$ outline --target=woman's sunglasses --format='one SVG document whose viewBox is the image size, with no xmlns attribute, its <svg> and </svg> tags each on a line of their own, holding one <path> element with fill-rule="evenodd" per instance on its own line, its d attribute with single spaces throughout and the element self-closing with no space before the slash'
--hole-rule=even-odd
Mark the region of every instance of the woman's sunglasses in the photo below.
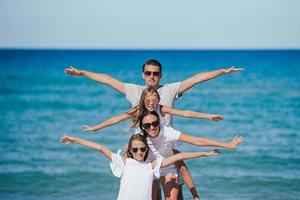
<svg viewBox="0 0 300 200">
<path fill-rule="evenodd" d="M 136 147 L 132 148 L 131 147 L 131 151 L 134 153 L 137 153 L 138 151 L 139 150 L 144 153 L 147 149 L 147 147 L 135 148 Z"/>
<path fill-rule="evenodd" d="M 146 129 L 150 129 L 151 125 L 154 127 L 154 128 L 159 126 L 160 124 L 161 123 L 157 120 L 155 121 L 151 122 L 153 123 L 146 123 L 141 125 Z"/>
<path fill-rule="evenodd" d="M 144 75 L 149 76 L 152 74 L 154 76 L 159 76 L 160 74 L 160 72 L 158 71 L 144 71 Z"/>
</svg>

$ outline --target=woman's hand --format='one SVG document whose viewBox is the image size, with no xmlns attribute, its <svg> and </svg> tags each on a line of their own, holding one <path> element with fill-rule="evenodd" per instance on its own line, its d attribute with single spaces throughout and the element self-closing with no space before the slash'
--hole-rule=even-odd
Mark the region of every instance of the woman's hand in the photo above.
<svg viewBox="0 0 300 200">
<path fill-rule="evenodd" d="M 63 136 L 61 139 L 61 142 L 65 144 L 72 144 L 77 143 L 76 137 L 74 137 L 66 135 L 67 136 Z"/>
<path fill-rule="evenodd" d="M 233 149 L 237 147 L 237 145 L 243 142 L 244 140 L 244 138 L 240 136 L 236 135 L 238 136 L 236 136 L 229 142 L 227 144 L 225 148 L 229 149 Z"/>
</svg>

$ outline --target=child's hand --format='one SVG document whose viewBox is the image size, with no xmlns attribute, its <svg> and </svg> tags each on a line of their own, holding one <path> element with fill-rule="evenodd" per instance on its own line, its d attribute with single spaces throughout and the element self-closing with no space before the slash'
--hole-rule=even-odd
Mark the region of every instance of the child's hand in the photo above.
<svg viewBox="0 0 300 200">
<path fill-rule="evenodd" d="M 244 140 L 244 138 L 240 136 L 236 135 L 238 136 L 236 136 L 229 142 L 227 144 L 225 148 L 229 149 L 233 149 L 237 147 L 237 145 L 243 142 Z"/>
<path fill-rule="evenodd" d="M 219 149 L 215 149 L 215 150 L 208 152 L 208 155 L 211 156 L 219 155 L 221 153 Z"/>
<path fill-rule="evenodd" d="M 63 136 L 61 139 L 61 142 L 65 144 L 71 144 L 76 143 L 76 138 L 71 136 L 65 135 L 67 136 Z"/>
<path fill-rule="evenodd" d="M 211 115 L 209 118 L 209 120 L 214 121 L 216 121 L 223 120 L 223 116 L 219 115 Z"/>
<path fill-rule="evenodd" d="M 92 127 L 85 125 L 83 127 L 84 132 L 93 131 L 94 131 L 93 127 Z"/>
</svg>

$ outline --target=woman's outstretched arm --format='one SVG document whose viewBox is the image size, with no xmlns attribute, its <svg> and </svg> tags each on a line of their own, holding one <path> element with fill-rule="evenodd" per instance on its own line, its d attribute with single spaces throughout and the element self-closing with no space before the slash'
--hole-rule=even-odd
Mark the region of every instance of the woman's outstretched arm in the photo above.
<svg viewBox="0 0 300 200">
<path fill-rule="evenodd" d="M 110 161 L 112 158 L 112 151 L 106 147 L 100 144 L 95 143 L 91 141 L 87 140 L 77 137 L 70 136 L 66 135 L 61 138 L 61 142 L 65 144 L 78 144 L 94 150 L 98 151 L 108 158 Z"/>
<path fill-rule="evenodd" d="M 223 142 L 210 139 L 206 138 L 199 137 L 195 137 L 184 133 L 181 133 L 179 139 L 178 139 L 179 141 L 191 144 L 198 146 L 207 146 L 216 147 L 220 147 L 228 149 L 232 149 L 236 148 L 238 144 L 242 143 L 244 140 L 244 138 L 240 136 L 235 136 L 231 141 L 227 142 Z"/>
<path fill-rule="evenodd" d="M 212 150 L 214 151 L 204 152 L 182 152 L 171 156 L 166 158 L 162 161 L 161 167 L 165 167 L 175 163 L 176 162 L 180 160 L 184 160 L 196 158 L 203 157 L 214 156 L 219 154 L 220 153 L 219 150 Z"/>
<path fill-rule="evenodd" d="M 134 108 L 132 109 L 125 113 L 120 114 L 122 115 L 115 116 L 104 121 L 99 124 L 94 126 L 90 126 L 84 125 L 83 127 L 84 131 L 96 131 L 113 125 L 117 124 L 130 118 L 134 116 L 134 109 L 136 110 L 136 108 Z"/>
<path fill-rule="evenodd" d="M 205 119 L 213 121 L 216 121 L 223 120 L 223 116 L 219 115 L 210 114 L 202 113 L 194 111 L 188 110 L 180 110 L 172 108 L 168 106 L 162 106 L 161 108 L 161 112 L 164 114 L 168 114 L 185 117 L 186 118 L 196 118 Z"/>
</svg>

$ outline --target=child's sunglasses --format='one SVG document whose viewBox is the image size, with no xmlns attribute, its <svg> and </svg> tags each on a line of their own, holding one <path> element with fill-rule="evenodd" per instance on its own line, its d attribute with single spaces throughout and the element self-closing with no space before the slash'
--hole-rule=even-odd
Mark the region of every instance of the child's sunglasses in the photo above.
<svg viewBox="0 0 300 200">
<path fill-rule="evenodd" d="M 144 153 L 147 149 L 147 147 L 135 148 L 136 147 L 132 148 L 131 147 L 131 151 L 134 153 L 137 153 L 138 151 L 139 150 Z"/>
</svg>

